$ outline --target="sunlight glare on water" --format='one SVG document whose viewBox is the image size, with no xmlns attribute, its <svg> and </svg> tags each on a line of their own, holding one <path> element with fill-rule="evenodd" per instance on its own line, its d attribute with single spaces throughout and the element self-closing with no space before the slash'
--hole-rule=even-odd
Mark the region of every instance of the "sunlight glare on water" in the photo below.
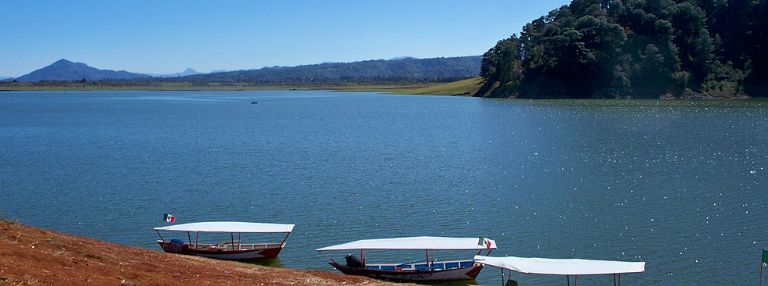
<svg viewBox="0 0 768 286">
<path fill-rule="evenodd" d="M 262 91 L 255 92 L 0 92 L 0 213 L 27 224 L 155 250 L 153 226 L 162 226 L 162 213 L 170 212 L 181 222 L 220 220 L 295 223 L 296 227 L 279 259 L 283 267 L 332 270 L 316 248 L 359 239 L 426 235 L 494 238 L 500 248 L 493 255 L 647 261 L 646 273 L 621 277 L 627 285 L 750 285 L 756 283 L 760 250 L 768 246 L 766 228 L 760 223 L 768 214 L 767 196 L 763 195 L 768 176 L 768 107 L 764 101 L 699 102 L 624 101 L 546 101 L 498 100 L 458 97 L 395 96 L 370 93 Z M 523 285 L 562 282 L 560 278 L 512 274 Z M 484 284 L 498 284 L 498 271 L 486 268 L 477 281 Z M 583 277 L 578 282 L 585 285 L 610 285 L 610 277 Z"/>
</svg>

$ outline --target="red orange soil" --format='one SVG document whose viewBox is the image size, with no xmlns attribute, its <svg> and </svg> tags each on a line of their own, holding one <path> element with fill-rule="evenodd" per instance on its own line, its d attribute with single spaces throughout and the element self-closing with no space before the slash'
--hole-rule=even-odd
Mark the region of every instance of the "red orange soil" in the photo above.
<svg viewBox="0 0 768 286">
<path fill-rule="evenodd" d="M 347 276 L 329 272 L 286 269 L 162 253 L 155 251 L 130 247 L 49 231 L 20 224 L 0 221 L 0 285 L 369 285 L 373 286 L 400 285 L 354 276 Z"/>
</svg>

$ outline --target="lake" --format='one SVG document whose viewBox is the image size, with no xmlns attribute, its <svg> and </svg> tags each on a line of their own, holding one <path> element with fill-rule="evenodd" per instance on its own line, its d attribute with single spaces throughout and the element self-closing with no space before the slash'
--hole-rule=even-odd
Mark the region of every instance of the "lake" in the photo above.
<svg viewBox="0 0 768 286">
<path fill-rule="evenodd" d="M 208 220 L 231 220 L 297 224 L 278 262 L 285 267 L 334 271 L 316 248 L 359 239 L 425 235 L 494 238 L 500 247 L 492 255 L 646 261 L 646 273 L 622 276 L 624 285 L 757 285 L 761 250 L 768 246 L 768 169 L 768 101 L 686 102 L 638 101 L 539 101 L 393 95 L 316 91 L 260 91 L 256 92 L 1 92 L 0 100 L 0 214 L 26 224 L 159 251 L 152 227 L 163 226 L 162 213 L 175 214 L 178 223 Z M 523 285 L 564 284 L 565 278 L 512 274 Z M 486 267 L 477 282 L 494 285 L 499 283 L 499 270 Z M 610 276 L 579 278 L 580 285 L 612 285 Z"/>
</svg>

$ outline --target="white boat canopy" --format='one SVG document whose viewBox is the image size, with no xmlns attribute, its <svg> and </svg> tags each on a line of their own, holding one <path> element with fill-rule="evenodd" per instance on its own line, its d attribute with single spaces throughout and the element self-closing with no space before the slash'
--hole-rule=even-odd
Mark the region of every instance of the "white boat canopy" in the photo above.
<svg viewBox="0 0 768 286">
<path fill-rule="evenodd" d="M 355 250 L 471 250 L 496 249 L 496 244 L 494 240 L 480 237 L 471 238 L 435 237 L 427 236 L 419 237 L 406 237 L 398 238 L 376 239 L 360 240 L 337 245 L 330 246 L 318 249 L 318 251 Z"/>
<path fill-rule="evenodd" d="M 564 275 L 568 276 L 587 275 L 603 275 L 633 273 L 645 272 L 645 262 L 630 262 L 595 260 L 573 259 L 522 258 L 524 257 L 493 257 L 476 255 L 474 260 L 479 263 L 527 274 Z"/>
<path fill-rule="evenodd" d="M 206 232 L 229 233 L 291 233 L 295 224 L 254 223 L 244 222 L 198 222 L 194 223 L 180 224 L 163 227 L 157 227 L 153 230 L 160 231 L 193 232 Z"/>
</svg>

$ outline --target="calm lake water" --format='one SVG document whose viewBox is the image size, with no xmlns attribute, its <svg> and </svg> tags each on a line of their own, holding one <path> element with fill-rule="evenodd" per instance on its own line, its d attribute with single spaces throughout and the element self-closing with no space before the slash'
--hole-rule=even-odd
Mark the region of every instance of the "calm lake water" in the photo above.
<svg viewBox="0 0 768 286">
<path fill-rule="evenodd" d="M 757 285 L 761 249 L 768 247 L 768 102 L 546 101 L 501 100 L 455 97 L 395 96 L 370 93 L 262 91 L 257 92 L 0 92 L 0 214 L 27 224 L 118 243 L 159 250 L 152 227 L 166 225 L 160 220 L 166 211 L 178 217 L 177 223 L 211 220 L 233 220 L 297 224 L 279 261 L 284 267 L 332 270 L 325 255 L 314 252 L 316 248 L 358 239 L 421 235 L 491 237 L 500 247 L 493 255 L 647 261 L 646 273 L 622 276 L 625 285 Z M 512 274 L 522 285 L 565 284 L 562 278 Z M 487 267 L 477 281 L 495 286 L 499 281 L 499 270 Z M 582 285 L 612 285 L 610 276 L 579 279 Z"/>
</svg>

